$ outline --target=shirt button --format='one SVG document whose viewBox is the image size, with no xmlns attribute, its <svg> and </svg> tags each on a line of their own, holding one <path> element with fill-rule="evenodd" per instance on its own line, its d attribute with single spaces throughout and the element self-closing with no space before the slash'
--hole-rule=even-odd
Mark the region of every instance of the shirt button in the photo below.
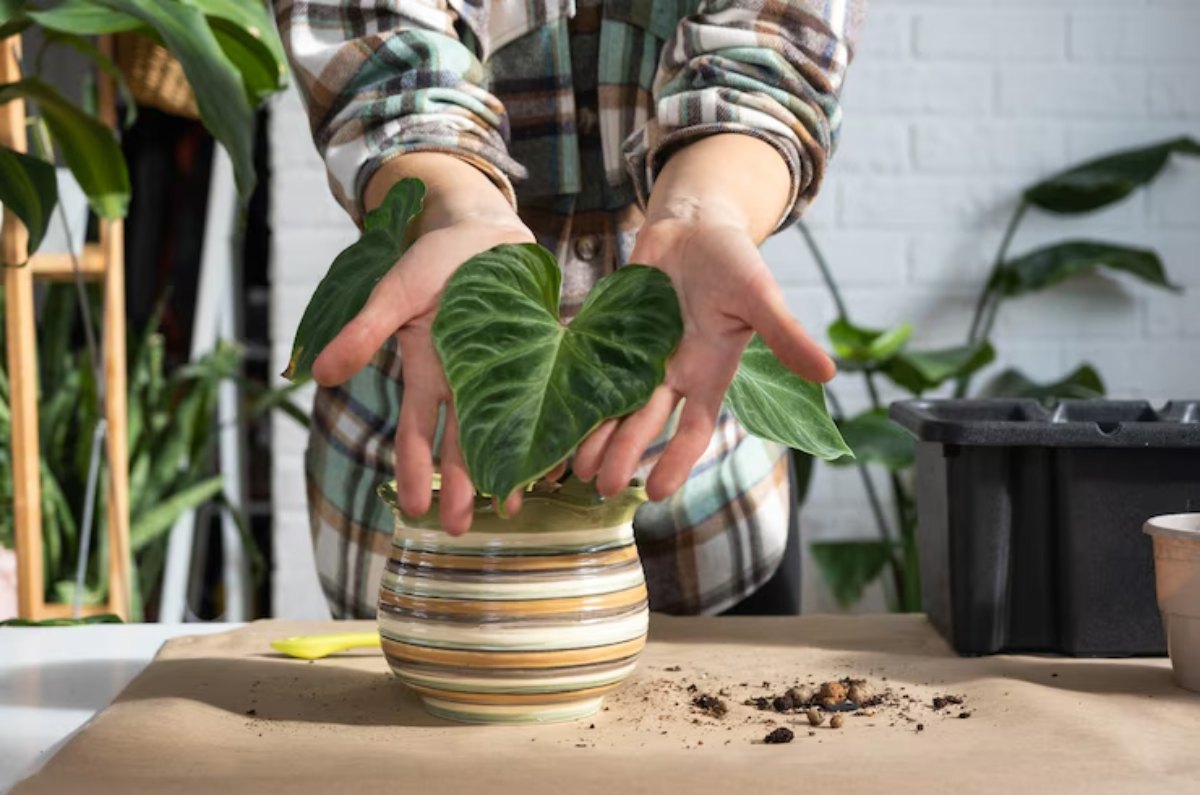
<svg viewBox="0 0 1200 795">
<path fill-rule="evenodd" d="M 595 236 L 588 235 L 580 237 L 576 240 L 574 248 L 576 254 L 581 260 L 590 262 L 596 256 L 599 246 Z"/>
<path fill-rule="evenodd" d="M 580 108 L 577 114 L 577 121 L 578 131 L 583 134 L 591 134 L 596 128 L 598 119 L 596 111 L 589 107 Z"/>
</svg>

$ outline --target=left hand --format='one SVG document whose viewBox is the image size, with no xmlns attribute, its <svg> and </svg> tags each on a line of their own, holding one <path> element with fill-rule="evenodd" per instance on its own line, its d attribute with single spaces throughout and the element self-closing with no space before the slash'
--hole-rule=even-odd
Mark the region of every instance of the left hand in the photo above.
<svg viewBox="0 0 1200 795">
<path fill-rule="evenodd" d="M 629 261 L 658 267 L 669 275 L 678 294 L 684 326 L 681 342 L 668 364 L 665 380 L 641 409 L 625 417 L 604 423 L 580 445 L 572 468 L 584 481 L 596 476 L 599 494 L 612 497 L 629 483 L 647 447 L 658 437 L 681 399 L 685 402 L 677 429 L 649 476 L 646 486 L 650 500 L 665 500 L 681 487 L 710 442 L 721 406 L 745 348 L 756 331 L 785 366 L 805 379 L 824 383 L 835 375 L 834 363 L 788 311 L 782 292 L 762 258 L 751 230 L 734 213 L 712 206 L 698 209 L 685 202 L 682 212 L 669 212 L 644 224 Z"/>
</svg>

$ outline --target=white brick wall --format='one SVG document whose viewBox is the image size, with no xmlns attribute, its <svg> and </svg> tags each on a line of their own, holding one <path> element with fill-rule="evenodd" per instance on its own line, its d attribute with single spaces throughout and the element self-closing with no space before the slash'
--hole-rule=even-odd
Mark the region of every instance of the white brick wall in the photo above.
<svg viewBox="0 0 1200 795">
<path fill-rule="evenodd" d="M 845 138 L 809 221 L 840 278 L 851 312 L 863 324 L 915 323 L 918 344 L 945 344 L 962 338 L 978 288 L 1021 186 L 1079 159 L 1180 134 L 1200 135 L 1200 8 L 1188 0 L 873 0 L 856 63 L 852 66 L 845 91 Z M 1031 215 L 1015 243 L 1016 251 L 1068 236 L 1092 236 L 1157 247 L 1174 280 L 1190 289 L 1178 297 L 1121 279 L 1094 278 L 1007 306 L 998 320 L 1000 365 L 1017 364 L 1036 377 L 1058 376 L 1085 358 L 1098 366 L 1114 395 L 1155 399 L 1200 395 L 1200 369 L 1183 365 L 1200 355 L 1200 162 L 1175 159 L 1153 190 L 1082 221 Z M 273 330 L 279 370 L 305 298 L 335 253 L 354 236 L 328 192 L 297 100 L 290 94 L 279 103 L 274 119 L 275 225 Z M 315 608 L 300 479 L 303 441 L 287 421 L 279 423 L 276 473 L 277 547 L 288 550 L 276 575 L 276 603 L 281 614 L 310 614 Z M 856 473 L 821 467 L 802 521 L 807 539 L 870 536 L 874 533 Z M 793 307 L 811 330 L 821 331 L 834 311 L 796 232 L 769 240 L 764 250 Z M 814 611 L 834 606 L 806 555 L 805 607 Z M 866 399 L 852 375 L 834 383 L 843 401 L 856 409 Z M 863 603 L 868 610 L 881 604 L 877 591 Z"/>
</svg>

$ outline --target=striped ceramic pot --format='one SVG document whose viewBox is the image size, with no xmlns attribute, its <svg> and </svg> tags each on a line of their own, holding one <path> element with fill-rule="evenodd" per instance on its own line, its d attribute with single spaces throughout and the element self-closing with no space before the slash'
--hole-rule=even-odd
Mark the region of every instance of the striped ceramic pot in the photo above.
<svg viewBox="0 0 1200 795">
<path fill-rule="evenodd" d="M 427 515 L 414 519 L 397 510 L 394 490 L 386 486 L 380 491 L 396 515 L 390 559 L 382 576 L 378 617 L 383 650 L 393 672 L 420 696 L 429 712 L 449 719 L 477 723 L 535 723 L 577 719 L 598 711 L 603 697 L 630 676 L 645 642 L 648 620 L 647 590 L 631 527 L 635 511 L 647 498 L 638 485 L 607 501 L 598 497 L 591 485 L 570 479 L 553 493 L 528 492 L 519 515 L 508 520 L 497 515 L 489 502 L 478 500 L 470 533 L 451 538 L 437 524 L 437 500 Z"/>
</svg>

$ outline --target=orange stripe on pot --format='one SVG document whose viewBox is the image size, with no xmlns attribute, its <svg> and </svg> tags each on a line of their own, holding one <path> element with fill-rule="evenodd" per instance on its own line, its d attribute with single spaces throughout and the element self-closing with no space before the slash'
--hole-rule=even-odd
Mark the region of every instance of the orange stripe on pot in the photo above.
<svg viewBox="0 0 1200 795">
<path fill-rule="evenodd" d="M 456 650 L 435 648 L 399 642 L 382 637 L 382 645 L 385 655 L 399 660 L 483 669 L 524 668 L 549 669 L 619 660 L 641 652 L 645 645 L 645 635 L 631 640 L 602 646 L 565 650 L 501 652 Z"/>
<path fill-rule="evenodd" d="M 616 683 L 591 688 L 549 693 L 516 694 L 504 693 L 461 692 L 436 689 L 407 682 L 406 685 L 422 696 L 432 697 L 447 701 L 453 701 L 481 705 L 535 705 L 572 702 L 584 699 L 600 697 L 610 692 L 622 683 Z"/>
</svg>

